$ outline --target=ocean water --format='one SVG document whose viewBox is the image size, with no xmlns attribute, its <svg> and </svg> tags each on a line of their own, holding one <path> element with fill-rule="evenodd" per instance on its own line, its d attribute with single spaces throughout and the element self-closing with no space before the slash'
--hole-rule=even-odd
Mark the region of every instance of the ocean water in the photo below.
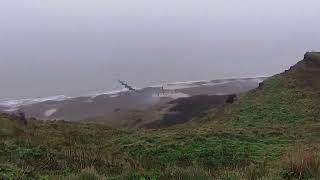
<svg viewBox="0 0 320 180">
<path fill-rule="evenodd" d="M 175 90 L 187 88 L 190 88 L 202 86 L 213 86 L 222 84 L 226 84 L 232 82 L 242 82 L 246 83 L 246 82 L 250 81 L 257 84 L 263 81 L 266 77 L 259 76 L 259 77 L 250 78 L 249 81 L 247 78 L 241 79 L 243 78 L 237 79 L 229 79 L 207 80 L 192 81 L 178 82 L 174 82 L 154 85 L 142 88 L 138 88 L 134 87 L 137 91 L 142 90 L 145 88 L 162 88 L 166 91 L 171 93 L 159 94 L 158 91 L 151 95 L 151 97 L 169 97 L 174 98 L 188 97 L 188 95 L 183 93 L 175 92 Z M 24 98 L 0 99 L 0 107 L 3 106 L 5 111 L 13 111 L 17 110 L 21 106 L 23 106 L 42 102 L 49 101 L 61 101 L 75 98 L 80 97 L 87 97 L 94 98 L 100 95 L 108 95 L 111 97 L 117 97 L 120 93 L 125 92 L 130 90 L 123 88 L 122 89 L 109 91 L 107 90 L 92 91 L 87 93 L 79 94 L 75 94 L 72 96 L 64 94 L 59 95 L 42 97 L 32 98 Z M 222 91 L 220 95 L 224 94 Z"/>
<path fill-rule="evenodd" d="M 318 6 L 319 2 L 314 0 L 313 5 L 300 1 L 285 0 L 281 1 L 271 0 L 262 2 L 258 1 L 246 1 L 232 2 L 222 1 L 204 0 L 200 2 L 178 0 L 173 2 L 168 0 L 158 1 L 142 0 L 138 2 L 130 1 L 124 2 L 112 0 L 104 1 L 97 0 L 87 1 L 47 1 L 29 0 L 28 3 L 13 1 L 0 2 L 0 36 L 0 99 L 4 100 L 21 99 L 27 103 L 30 99 L 63 95 L 67 97 L 72 97 L 95 92 L 121 90 L 122 86 L 117 83 L 118 78 L 136 87 L 144 87 L 173 82 L 195 81 L 203 79 L 214 79 L 265 76 L 269 76 L 283 71 L 302 59 L 304 52 L 319 49 L 320 36 L 317 36 L 320 25 L 316 19 L 320 18 Z"/>
</svg>

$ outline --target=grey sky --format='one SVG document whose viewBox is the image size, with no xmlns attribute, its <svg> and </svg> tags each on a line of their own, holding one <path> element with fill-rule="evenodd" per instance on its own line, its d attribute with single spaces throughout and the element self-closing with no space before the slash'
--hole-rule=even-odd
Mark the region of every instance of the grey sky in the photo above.
<svg viewBox="0 0 320 180">
<path fill-rule="evenodd" d="M 40 97 L 49 95 L 86 93 L 92 90 L 121 88 L 116 84 L 116 79 L 124 79 L 137 86 L 143 86 L 165 82 L 223 78 L 228 77 L 246 77 L 278 73 L 302 58 L 304 51 L 320 49 L 319 23 L 320 13 L 319 8 L 320 2 L 316 0 L 265 0 L 261 1 L 253 0 L 173 0 L 137 0 L 133 1 L 113 0 L 1 0 L 0 8 L 0 98 Z"/>
</svg>

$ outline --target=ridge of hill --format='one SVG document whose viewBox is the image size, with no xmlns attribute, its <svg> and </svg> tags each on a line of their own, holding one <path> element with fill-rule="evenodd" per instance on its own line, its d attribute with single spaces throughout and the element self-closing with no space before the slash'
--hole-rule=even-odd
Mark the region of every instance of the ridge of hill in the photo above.
<svg viewBox="0 0 320 180">
<path fill-rule="evenodd" d="M 4 114 L 0 115 L 0 177 L 23 178 L 53 178 L 77 179 L 90 177 L 96 179 L 217 179 L 320 179 L 320 53 L 310 52 L 305 54 L 304 59 L 285 72 L 274 76 L 261 83 L 258 88 L 240 97 L 236 102 L 221 109 L 211 109 L 194 121 L 164 129 L 145 130 L 141 129 L 114 129 L 103 125 L 74 123 L 62 121 L 51 122 L 30 120 L 25 125 L 20 117 Z"/>
</svg>

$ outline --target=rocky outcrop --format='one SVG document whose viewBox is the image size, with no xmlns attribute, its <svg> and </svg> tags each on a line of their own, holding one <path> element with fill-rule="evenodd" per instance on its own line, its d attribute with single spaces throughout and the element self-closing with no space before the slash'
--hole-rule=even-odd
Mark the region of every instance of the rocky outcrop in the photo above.
<svg viewBox="0 0 320 180">
<path fill-rule="evenodd" d="M 291 68 L 291 70 L 296 71 L 302 71 L 312 73 L 319 73 L 320 71 L 320 52 L 307 52 L 306 54 L 305 52 L 304 58 L 303 60 L 299 62 Z"/>
<path fill-rule="evenodd" d="M 304 57 L 304 70 L 306 70 L 308 72 L 320 72 L 320 53 L 318 52 L 307 52 Z"/>
<path fill-rule="evenodd" d="M 289 70 L 284 73 L 284 75 L 291 77 L 299 81 L 304 84 L 304 86 L 312 87 L 313 88 L 317 90 L 320 90 L 320 52 L 308 52 L 304 54 L 304 59 L 299 62 L 295 65 L 290 68 Z"/>
<path fill-rule="evenodd" d="M 320 64 L 320 52 L 308 52 L 304 55 L 304 59 L 312 61 L 314 61 Z"/>
</svg>

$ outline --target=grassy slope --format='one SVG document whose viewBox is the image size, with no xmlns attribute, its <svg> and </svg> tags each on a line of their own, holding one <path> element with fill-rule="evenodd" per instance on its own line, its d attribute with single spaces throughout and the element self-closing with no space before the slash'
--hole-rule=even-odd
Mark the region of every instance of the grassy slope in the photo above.
<svg viewBox="0 0 320 180">
<path fill-rule="evenodd" d="M 81 176 L 88 176 L 92 175 L 117 179 L 123 179 L 144 177 L 152 179 L 183 179 L 190 178 L 209 179 L 213 177 L 231 179 L 284 178 L 320 178 L 320 161 L 318 161 L 320 140 L 319 107 L 320 101 L 318 79 L 314 79 L 314 74 L 307 72 L 292 70 L 283 74 L 277 75 L 265 81 L 263 86 L 242 97 L 234 104 L 219 111 L 214 110 L 210 111 L 199 121 L 161 130 L 138 130 L 112 129 L 102 125 L 69 123 L 65 122 L 42 122 L 34 121 L 25 126 L 21 125 L 5 114 L 0 117 L 0 165 L 0 175 L 11 177 L 62 177 L 72 179 Z"/>
</svg>

